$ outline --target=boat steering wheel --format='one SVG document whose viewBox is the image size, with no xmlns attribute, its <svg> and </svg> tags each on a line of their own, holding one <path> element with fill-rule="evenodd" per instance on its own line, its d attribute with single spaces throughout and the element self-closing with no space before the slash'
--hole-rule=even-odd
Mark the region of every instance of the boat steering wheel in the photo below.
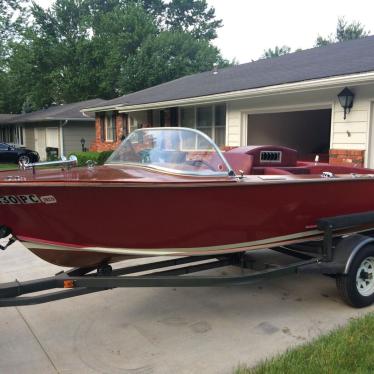
<svg viewBox="0 0 374 374">
<path fill-rule="evenodd" d="M 187 160 L 186 163 L 197 167 L 202 165 L 206 166 L 209 170 L 214 171 L 216 171 L 216 169 L 211 165 L 207 162 L 201 159 L 197 159 L 195 160 Z"/>
</svg>

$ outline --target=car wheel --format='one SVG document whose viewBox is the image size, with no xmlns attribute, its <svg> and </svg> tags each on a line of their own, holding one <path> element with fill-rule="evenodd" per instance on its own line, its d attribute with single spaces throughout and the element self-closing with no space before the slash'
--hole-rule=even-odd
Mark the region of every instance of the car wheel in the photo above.
<svg viewBox="0 0 374 374">
<path fill-rule="evenodd" d="M 19 155 L 18 162 L 19 163 L 23 163 L 27 164 L 30 163 L 30 157 L 27 155 L 21 155 L 20 157 Z"/>
<path fill-rule="evenodd" d="M 367 245 L 360 250 L 354 257 L 348 272 L 347 274 L 339 274 L 336 279 L 337 287 L 342 298 L 350 305 L 357 308 L 365 307 L 374 303 L 374 246 L 370 245 Z"/>
</svg>

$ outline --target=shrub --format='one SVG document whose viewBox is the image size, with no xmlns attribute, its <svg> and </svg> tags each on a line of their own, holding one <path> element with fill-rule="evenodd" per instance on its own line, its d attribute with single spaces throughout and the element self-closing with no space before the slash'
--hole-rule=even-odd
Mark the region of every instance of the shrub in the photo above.
<svg viewBox="0 0 374 374">
<path fill-rule="evenodd" d="M 78 162 L 78 166 L 86 166 L 87 161 L 91 160 L 95 162 L 96 164 L 100 165 L 104 164 L 107 159 L 112 153 L 114 151 L 104 151 L 102 152 L 73 152 L 68 156 L 73 155 L 77 156 Z"/>
<path fill-rule="evenodd" d="M 91 160 L 97 163 L 98 163 L 98 159 L 100 155 L 100 153 L 98 152 L 73 152 L 68 156 L 73 155 L 77 156 L 78 162 L 78 166 L 86 166 L 87 161 Z"/>
<path fill-rule="evenodd" d="M 99 154 L 98 160 L 98 164 L 102 165 L 103 164 L 104 164 L 109 157 L 113 152 L 112 150 L 108 151 L 104 151 Z"/>
</svg>

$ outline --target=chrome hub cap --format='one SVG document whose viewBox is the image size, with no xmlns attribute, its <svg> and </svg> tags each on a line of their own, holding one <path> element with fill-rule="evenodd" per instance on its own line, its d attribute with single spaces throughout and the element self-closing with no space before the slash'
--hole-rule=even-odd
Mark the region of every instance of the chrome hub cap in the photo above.
<svg viewBox="0 0 374 374">
<path fill-rule="evenodd" d="M 30 158 L 28 156 L 24 155 L 19 157 L 19 162 L 21 162 L 25 164 L 31 163 L 30 162 Z"/>
<path fill-rule="evenodd" d="M 356 279 L 356 283 L 357 289 L 360 295 L 365 296 L 371 296 L 374 292 L 374 257 L 368 257 L 363 260 L 357 272 Z"/>
</svg>

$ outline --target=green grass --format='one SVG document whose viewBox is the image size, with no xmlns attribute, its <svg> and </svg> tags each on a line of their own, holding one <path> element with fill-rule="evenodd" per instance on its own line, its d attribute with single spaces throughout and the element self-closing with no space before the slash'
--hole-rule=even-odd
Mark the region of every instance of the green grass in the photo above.
<svg viewBox="0 0 374 374">
<path fill-rule="evenodd" d="M 293 374 L 317 374 L 324 373 L 328 374 L 343 373 L 356 373 L 365 374 L 374 373 L 374 314 L 370 314 L 362 318 L 353 320 L 345 327 L 334 331 L 317 339 L 310 343 L 288 351 L 287 352 L 272 359 L 264 361 L 252 369 L 242 366 L 235 370 L 235 374 L 278 374 L 282 373 Z"/>
<path fill-rule="evenodd" d="M 0 163 L 0 170 L 13 170 L 18 169 L 18 164 L 12 163 Z"/>
</svg>

